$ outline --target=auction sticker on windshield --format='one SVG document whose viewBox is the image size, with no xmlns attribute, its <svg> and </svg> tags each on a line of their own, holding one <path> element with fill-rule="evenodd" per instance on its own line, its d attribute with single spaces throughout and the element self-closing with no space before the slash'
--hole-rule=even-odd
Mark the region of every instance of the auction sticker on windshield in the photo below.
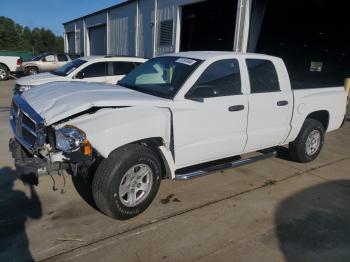
<svg viewBox="0 0 350 262">
<path fill-rule="evenodd" d="M 180 63 L 190 66 L 194 65 L 197 61 L 192 59 L 186 58 L 179 58 L 179 59 L 175 61 L 178 63 Z"/>
</svg>

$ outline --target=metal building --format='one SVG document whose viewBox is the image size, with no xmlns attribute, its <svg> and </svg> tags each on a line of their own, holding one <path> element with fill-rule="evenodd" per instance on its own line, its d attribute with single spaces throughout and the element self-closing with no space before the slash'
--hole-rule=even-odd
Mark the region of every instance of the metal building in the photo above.
<svg viewBox="0 0 350 262">
<path fill-rule="evenodd" d="M 232 39 L 237 39 L 237 41 L 231 43 L 230 50 L 245 51 L 247 47 L 247 40 L 242 40 L 247 38 L 249 27 L 249 15 L 251 0 L 232 0 L 228 1 L 216 0 L 210 0 L 206 1 L 200 0 L 130 0 L 122 3 L 76 19 L 68 22 L 64 23 L 65 33 L 65 48 L 66 52 L 72 52 L 87 55 L 101 55 L 105 54 L 128 55 L 134 55 L 148 57 L 152 57 L 167 52 L 176 52 L 181 50 L 181 28 L 182 22 L 187 23 L 187 20 L 192 18 L 183 17 L 183 12 L 187 12 L 187 9 L 196 6 L 203 11 L 213 6 L 219 13 L 225 10 L 224 14 L 228 15 L 231 23 L 228 33 Z M 230 11 L 225 6 L 229 2 Z M 208 14 L 201 14 L 200 15 L 205 16 Z"/>
<path fill-rule="evenodd" d="M 337 0 L 185 0 L 130 0 L 65 23 L 65 51 L 88 55 L 102 55 L 107 54 L 151 57 L 170 52 L 197 50 L 219 50 L 245 52 L 257 52 L 280 56 L 284 59 L 290 72 L 294 88 L 304 87 L 306 82 L 310 84 L 334 85 L 342 83 L 344 78 L 350 76 L 350 47 L 345 40 L 348 33 L 347 10 L 349 10 L 347 1 Z"/>
</svg>

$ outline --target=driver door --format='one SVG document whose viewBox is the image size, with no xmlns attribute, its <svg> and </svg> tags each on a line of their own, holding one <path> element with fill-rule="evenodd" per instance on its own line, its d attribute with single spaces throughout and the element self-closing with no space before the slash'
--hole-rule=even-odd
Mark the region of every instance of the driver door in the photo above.
<svg viewBox="0 0 350 262">
<path fill-rule="evenodd" d="M 177 169 L 193 165 L 237 155 L 242 153 L 247 141 L 247 132 L 246 134 L 248 111 L 248 96 L 242 93 L 242 86 L 239 63 L 236 59 L 227 59 L 212 63 L 203 73 L 194 86 L 185 96 L 186 100 L 181 104 L 177 105 L 173 109 L 174 132 L 175 164 Z"/>
</svg>

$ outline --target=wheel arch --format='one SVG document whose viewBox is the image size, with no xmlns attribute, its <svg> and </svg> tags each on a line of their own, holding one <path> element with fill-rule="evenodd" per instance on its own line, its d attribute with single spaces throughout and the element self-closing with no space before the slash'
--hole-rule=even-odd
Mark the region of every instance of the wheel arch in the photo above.
<svg viewBox="0 0 350 262">
<path fill-rule="evenodd" d="M 309 114 L 304 121 L 304 124 L 307 119 L 313 119 L 318 121 L 322 123 L 323 126 L 325 131 L 327 131 L 329 124 L 330 117 L 330 113 L 326 110 L 318 110 L 320 111 L 315 111 Z"/>
<path fill-rule="evenodd" d="M 32 68 L 32 67 L 37 69 L 39 72 L 39 67 L 37 65 L 31 64 L 26 65 L 24 66 L 24 70 L 27 70 L 28 68 Z"/>
<path fill-rule="evenodd" d="M 8 71 L 10 71 L 9 67 L 5 64 L 0 62 L 0 65 L 5 67 Z"/>
<path fill-rule="evenodd" d="M 174 161 L 171 152 L 166 148 L 166 144 L 163 138 L 161 137 L 149 137 L 151 138 L 146 138 L 128 143 L 117 148 L 110 152 L 109 156 L 114 152 L 130 145 L 134 145 L 136 144 L 141 146 L 145 146 L 149 148 L 160 158 L 162 166 L 163 176 L 162 178 L 173 178 L 175 175 L 174 165 Z"/>
</svg>

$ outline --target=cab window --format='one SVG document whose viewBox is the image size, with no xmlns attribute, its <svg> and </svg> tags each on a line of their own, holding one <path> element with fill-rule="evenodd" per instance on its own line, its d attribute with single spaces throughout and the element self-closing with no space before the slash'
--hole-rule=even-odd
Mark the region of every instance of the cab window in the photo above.
<svg viewBox="0 0 350 262">
<path fill-rule="evenodd" d="M 106 62 L 99 62 L 88 66 L 81 71 L 79 72 L 79 76 L 81 76 L 84 78 L 100 77 L 104 77 L 107 75 L 108 69 L 108 63 Z"/>
<path fill-rule="evenodd" d="M 70 54 L 68 55 L 72 61 L 73 60 L 80 58 L 80 55 L 76 54 Z"/>
<path fill-rule="evenodd" d="M 64 62 L 68 61 L 68 59 L 66 55 L 64 54 L 57 54 L 57 58 L 59 62 Z"/>
<path fill-rule="evenodd" d="M 43 60 L 45 62 L 55 62 L 55 56 L 53 55 L 48 55 L 44 57 Z"/>
<path fill-rule="evenodd" d="M 236 95 L 241 94 L 241 79 L 239 65 L 238 61 L 235 59 L 227 59 L 215 62 L 208 67 L 202 74 L 192 89 L 188 93 L 185 97 L 192 98 L 207 98 L 227 96 Z"/>
<path fill-rule="evenodd" d="M 257 93 L 276 92 L 280 91 L 279 81 L 276 69 L 272 61 L 261 59 L 247 59 L 246 62 L 249 74 L 251 92 L 252 94 Z"/>
<path fill-rule="evenodd" d="M 113 75 L 125 75 L 129 73 L 131 71 L 136 67 L 134 62 L 112 62 L 113 68 Z"/>
</svg>

